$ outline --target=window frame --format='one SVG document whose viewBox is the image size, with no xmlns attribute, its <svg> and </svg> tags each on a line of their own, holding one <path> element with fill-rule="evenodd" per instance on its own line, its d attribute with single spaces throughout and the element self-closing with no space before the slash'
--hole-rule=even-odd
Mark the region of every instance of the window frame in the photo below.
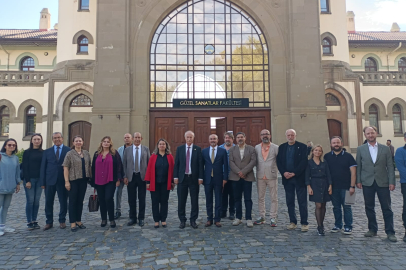
<svg viewBox="0 0 406 270">
<path fill-rule="evenodd" d="M 76 96 L 71 100 L 71 101 L 69 106 L 72 107 L 93 107 L 93 102 L 92 100 L 88 95 L 84 94 L 80 94 Z M 80 96 L 84 96 L 90 100 L 90 104 L 88 105 L 75 105 L 74 106 L 73 101 L 76 99 L 80 97 Z"/>
<path fill-rule="evenodd" d="M 25 111 L 25 136 L 30 136 L 34 134 L 35 134 L 36 129 L 36 125 L 37 109 L 33 106 L 31 105 L 27 107 Z M 33 109 L 36 111 L 34 113 L 30 113 L 30 110 Z M 31 122 L 32 120 L 32 124 Z"/>
<path fill-rule="evenodd" d="M 83 35 L 82 35 L 78 37 L 77 44 L 77 54 L 87 55 L 89 52 L 89 38 L 87 36 Z M 87 41 L 87 43 L 81 43 L 85 38 Z M 87 48 L 87 50 L 86 51 L 82 51 L 82 48 Z"/>
<path fill-rule="evenodd" d="M 392 113 L 394 129 L 394 134 L 403 134 L 403 129 L 402 120 L 403 122 L 402 113 L 402 107 L 398 104 L 397 103 L 393 105 L 392 109 Z M 399 121 L 400 130 L 396 130 L 395 127 L 395 114 L 397 119 L 398 117 Z M 394 111 L 395 106 L 399 108 L 399 111 Z"/>
<path fill-rule="evenodd" d="M 86 6 L 83 5 L 83 2 L 84 0 L 79 0 L 78 2 L 79 6 L 78 7 L 78 11 L 84 11 L 86 12 L 90 10 L 90 0 L 85 0 L 86 1 L 88 2 L 88 5 Z"/>
<path fill-rule="evenodd" d="M 10 108 L 7 106 L 1 106 L 0 109 L 0 137 L 7 137 L 9 136 L 10 120 Z M 7 120 L 8 132 L 7 134 L 5 133 L 3 133 L 3 121 L 4 121 Z M 8 109 L 8 113 L 4 113 L 2 112 L 6 109 Z M 2 119 L 5 118 L 6 118 L 7 116 L 7 119 Z"/>
<path fill-rule="evenodd" d="M 378 63 L 376 59 L 372 57 L 367 57 L 369 58 L 365 59 L 364 66 L 365 72 L 378 72 Z M 374 66 L 368 65 L 367 67 L 367 62 L 370 61 L 374 63 L 375 64 Z M 373 68 L 376 70 L 371 70 Z"/>
<path fill-rule="evenodd" d="M 369 125 L 371 126 L 375 126 L 377 129 L 377 133 L 380 134 L 379 123 L 379 109 L 377 105 L 373 104 L 371 104 L 368 109 L 369 115 Z M 373 125 L 371 122 L 371 116 L 373 115 L 375 119 L 376 117 L 376 125 Z M 371 108 L 375 108 L 375 111 L 371 111 Z"/>
<path fill-rule="evenodd" d="M 404 73 L 406 73 L 406 57 L 401 57 L 398 61 L 398 71 Z M 401 61 L 403 61 L 403 65 L 400 65 Z"/>
<path fill-rule="evenodd" d="M 22 58 L 20 62 L 20 71 L 26 72 L 35 71 L 35 61 L 33 57 L 29 56 L 26 56 Z M 27 60 L 32 60 L 33 65 L 28 65 L 24 66 L 24 65 Z M 24 70 L 26 68 L 29 70 Z"/>
<path fill-rule="evenodd" d="M 333 49 L 332 44 L 333 44 L 330 38 L 326 37 L 322 40 L 322 48 L 323 56 L 329 56 L 333 55 Z M 327 53 L 324 52 L 324 48 L 328 48 L 329 50 L 329 52 Z M 323 44 L 325 40 L 326 41 L 330 44 L 327 45 Z"/>
<path fill-rule="evenodd" d="M 320 0 L 320 6 L 321 14 L 331 14 L 331 9 L 330 0 L 324 0 Z M 322 1 L 324 1 L 326 4 L 326 8 L 324 11 L 322 8 Z"/>
</svg>

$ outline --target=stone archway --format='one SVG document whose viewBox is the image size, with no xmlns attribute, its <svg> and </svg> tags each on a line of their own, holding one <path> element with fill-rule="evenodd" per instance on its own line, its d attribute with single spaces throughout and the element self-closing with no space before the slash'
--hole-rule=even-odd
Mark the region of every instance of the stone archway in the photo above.
<svg viewBox="0 0 406 270">
<path fill-rule="evenodd" d="M 326 89 L 325 92 L 326 97 L 327 115 L 329 132 L 329 136 L 339 136 L 343 137 L 344 145 L 349 145 L 348 116 L 348 107 L 347 102 L 345 98 L 341 93 L 334 89 Z"/>
</svg>

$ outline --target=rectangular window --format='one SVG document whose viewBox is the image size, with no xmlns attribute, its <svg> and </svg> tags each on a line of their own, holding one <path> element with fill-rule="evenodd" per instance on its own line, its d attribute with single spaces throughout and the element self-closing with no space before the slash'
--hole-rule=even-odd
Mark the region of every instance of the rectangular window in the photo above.
<svg viewBox="0 0 406 270">
<path fill-rule="evenodd" d="M 36 116 L 27 116 L 26 130 L 26 134 L 27 136 L 29 135 L 33 135 L 35 133 L 36 123 Z"/>
<path fill-rule="evenodd" d="M 329 1 L 330 0 L 320 0 L 321 12 L 324 13 L 328 13 L 330 12 Z"/>
<path fill-rule="evenodd" d="M 370 114 L 369 117 L 369 124 L 370 126 L 374 126 L 378 129 L 378 133 L 379 133 L 378 120 L 377 114 Z"/>
<path fill-rule="evenodd" d="M 393 117 L 394 133 L 398 134 L 402 134 L 401 116 L 400 114 L 395 114 L 394 112 Z"/>
<path fill-rule="evenodd" d="M 79 10 L 89 10 L 89 0 L 80 0 L 79 3 Z"/>
</svg>

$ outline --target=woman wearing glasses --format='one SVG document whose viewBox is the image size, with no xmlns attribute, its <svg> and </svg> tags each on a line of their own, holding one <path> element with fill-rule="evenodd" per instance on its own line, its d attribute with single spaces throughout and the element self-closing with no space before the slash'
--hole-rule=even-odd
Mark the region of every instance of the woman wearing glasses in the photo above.
<svg viewBox="0 0 406 270">
<path fill-rule="evenodd" d="M 19 159 L 16 155 L 17 151 L 17 142 L 13 139 L 7 139 L 3 145 L 0 151 L 0 236 L 4 235 L 5 232 L 13 232 L 15 229 L 5 227 L 8 209 L 11 203 L 12 196 L 14 192 L 18 193 L 20 189 L 20 172 Z"/>
<path fill-rule="evenodd" d="M 26 206 L 27 226 L 28 230 L 40 229 L 37 220 L 40 198 L 42 193 L 42 189 L 40 183 L 40 172 L 41 164 L 43 153 L 42 145 L 43 139 L 41 134 L 35 134 L 31 136 L 30 144 L 30 148 L 24 151 L 23 158 L 23 170 L 24 182 L 26 198 Z"/>
</svg>

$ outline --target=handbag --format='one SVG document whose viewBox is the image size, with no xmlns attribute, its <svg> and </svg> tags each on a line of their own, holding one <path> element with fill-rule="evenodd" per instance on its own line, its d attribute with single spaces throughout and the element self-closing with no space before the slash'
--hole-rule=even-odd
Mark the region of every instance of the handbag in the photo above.
<svg viewBox="0 0 406 270">
<path fill-rule="evenodd" d="M 94 194 L 92 195 L 90 195 L 89 200 L 88 206 L 89 210 L 89 212 L 97 212 L 99 209 L 99 199 L 97 194 L 96 196 L 96 191 L 94 188 Z"/>
</svg>

